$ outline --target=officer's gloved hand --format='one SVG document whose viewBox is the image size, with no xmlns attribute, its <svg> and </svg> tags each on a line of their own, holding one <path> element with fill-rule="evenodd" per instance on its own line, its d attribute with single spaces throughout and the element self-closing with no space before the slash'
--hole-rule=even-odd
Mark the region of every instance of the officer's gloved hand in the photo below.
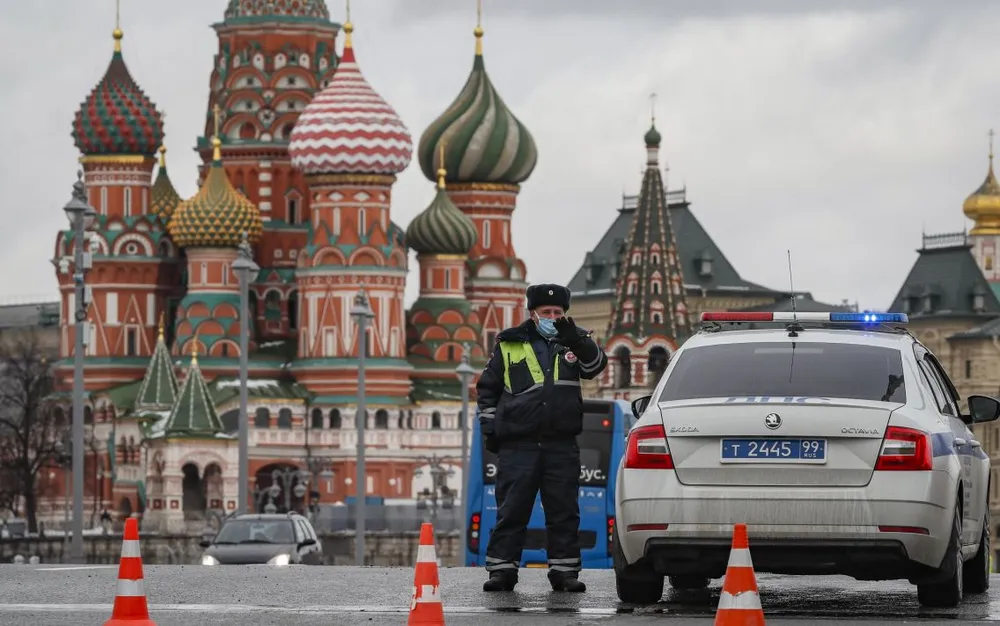
<svg viewBox="0 0 1000 626">
<path fill-rule="evenodd" d="M 576 325 L 572 317 L 562 317 L 553 322 L 558 333 L 557 337 L 560 343 L 571 347 L 580 341 L 580 334 Z"/>
</svg>

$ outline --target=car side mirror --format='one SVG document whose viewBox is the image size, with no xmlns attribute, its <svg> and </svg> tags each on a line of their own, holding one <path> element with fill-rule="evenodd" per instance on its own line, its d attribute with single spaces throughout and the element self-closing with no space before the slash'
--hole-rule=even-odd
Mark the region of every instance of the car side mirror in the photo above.
<svg viewBox="0 0 1000 626">
<path fill-rule="evenodd" d="M 651 395 L 647 395 L 634 400 L 631 404 L 633 415 L 638 419 L 648 406 L 651 400 Z"/>
<path fill-rule="evenodd" d="M 299 547 L 301 548 L 314 545 L 317 543 L 315 539 L 311 538 L 306 538 L 299 543 Z"/>
<path fill-rule="evenodd" d="M 993 421 L 1000 417 L 1000 401 L 991 397 L 980 395 L 970 395 L 968 398 L 968 403 L 970 414 L 974 423 L 981 423 Z"/>
<path fill-rule="evenodd" d="M 208 548 L 211 544 L 211 540 L 207 539 L 201 539 L 199 542 L 200 547 L 204 548 Z"/>
</svg>

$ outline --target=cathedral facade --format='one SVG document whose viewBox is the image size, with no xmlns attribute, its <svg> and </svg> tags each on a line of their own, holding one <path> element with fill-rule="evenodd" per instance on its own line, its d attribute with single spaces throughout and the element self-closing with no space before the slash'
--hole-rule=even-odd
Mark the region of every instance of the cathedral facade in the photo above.
<svg viewBox="0 0 1000 626">
<path fill-rule="evenodd" d="M 142 514 L 144 527 L 176 532 L 202 527 L 206 518 L 236 510 L 241 316 L 240 283 L 233 263 L 247 250 L 259 268 L 249 284 L 249 410 L 251 508 L 273 500 L 279 510 L 346 501 L 360 493 L 383 498 L 411 498 L 430 483 L 430 464 L 450 469 L 449 488 L 461 489 L 459 364 L 467 360 L 478 372 L 499 330 L 523 322 L 527 269 L 515 253 L 510 226 L 520 188 L 534 170 L 538 151 L 529 131 L 504 104 L 485 69 L 481 27 L 476 26 L 472 72 L 454 100 L 415 143 L 402 118 L 365 78 L 352 43 L 353 23 L 335 24 L 323 0 L 231 0 L 220 24 L 203 134 L 195 142 L 202 159 L 197 194 L 185 200 L 175 191 L 167 165 L 163 115 L 129 72 L 122 49 L 123 31 L 116 26 L 111 64 L 77 112 L 71 133 L 80 152 L 86 196 L 98 215 L 85 240 L 92 259 L 86 317 L 85 378 L 89 440 L 87 498 L 95 508 Z M 74 334 L 73 234 L 69 230 L 57 236 L 53 260 L 61 291 L 60 365 L 55 369 L 59 387 L 71 389 Z M 374 313 L 366 335 L 367 485 L 354 485 L 359 356 L 358 327 L 349 313 L 360 296 Z M 430 205 L 404 230 L 391 219 L 395 178 L 415 161 L 437 191 Z M 421 294 L 408 311 L 403 304 L 410 250 L 416 250 Z M 302 470 L 312 478 L 278 479 L 287 470 Z"/>
</svg>

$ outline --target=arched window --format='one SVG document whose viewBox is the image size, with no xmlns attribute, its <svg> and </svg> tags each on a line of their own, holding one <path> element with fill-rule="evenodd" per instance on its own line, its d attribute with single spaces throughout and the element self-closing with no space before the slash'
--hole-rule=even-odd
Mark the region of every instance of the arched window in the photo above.
<svg viewBox="0 0 1000 626">
<path fill-rule="evenodd" d="M 292 413 L 290 409 L 286 408 L 279 409 L 278 424 L 278 428 L 283 429 L 288 429 L 292 428 Z"/>
<path fill-rule="evenodd" d="M 388 429 L 388 412 L 384 409 L 378 409 L 375 414 L 375 423 L 374 427 L 377 429 Z"/>
<path fill-rule="evenodd" d="M 311 428 L 316 429 L 323 429 L 324 425 L 324 416 L 322 410 L 318 408 L 314 408 L 311 413 Z"/>
<path fill-rule="evenodd" d="M 431 427 L 433 429 L 440 429 L 442 426 L 441 414 L 437 411 L 432 412 Z"/>
<path fill-rule="evenodd" d="M 287 311 L 289 327 L 290 330 L 296 330 L 298 327 L 298 319 L 299 299 L 297 290 L 292 290 L 289 294 L 287 300 Z"/>
<path fill-rule="evenodd" d="M 615 378 L 615 387 L 624 389 L 631 387 L 631 354 L 628 348 L 624 346 L 621 346 L 614 351 L 615 359 L 615 366 L 614 370 Z"/>
<path fill-rule="evenodd" d="M 268 408 L 264 407 L 258 407 L 255 414 L 254 424 L 255 428 L 266 429 L 270 428 L 270 413 Z"/>
<path fill-rule="evenodd" d="M 341 413 L 339 409 L 334 408 L 330 410 L 329 415 L 329 427 L 332 429 L 340 429 L 342 426 L 342 420 Z"/>
</svg>

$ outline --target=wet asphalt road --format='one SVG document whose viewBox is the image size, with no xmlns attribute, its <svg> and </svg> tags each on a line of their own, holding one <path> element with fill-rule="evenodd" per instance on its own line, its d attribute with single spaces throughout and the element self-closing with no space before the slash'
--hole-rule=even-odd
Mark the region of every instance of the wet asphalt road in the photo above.
<svg viewBox="0 0 1000 626">
<path fill-rule="evenodd" d="M 145 587 L 153 620 L 160 626 L 405 625 L 413 582 L 412 568 L 299 567 L 279 568 L 264 566 L 223 567 L 183 566 L 146 566 Z M 659 623 L 703 625 L 712 623 L 721 583 L 716 580 L 708 591 L 682 594 L 668 590 L 658 606 L 634 607 L 618 602 L 612 571 L 584 571 L 589 588 L 587 594 L 555 594 L 550 591 L 543 570 L 524 570 L 515 593 L 487 594 L 480 591 L 484 573 L 478 569 L 443 568 L 440 573 L 446 621 L 449 626 L 536 624 L 543 626 L 602 624 L 650 625 Z M 1000 620 L 1000 576 L 996 576 L 989 594 L 968 597 L 958 610 L 923 610 L 917 605 L 915 588 L 904 582 L 862 583 L 841 577 L 789 577 L 758 575 L 767 622 L 804 626 L 825 618 L 840 624 L 913 623 L 956 626 Z M 49 565 L 0 565 L 0 626 L 102 625 L 111 615 L 118 567 Z"/>
</svg>

